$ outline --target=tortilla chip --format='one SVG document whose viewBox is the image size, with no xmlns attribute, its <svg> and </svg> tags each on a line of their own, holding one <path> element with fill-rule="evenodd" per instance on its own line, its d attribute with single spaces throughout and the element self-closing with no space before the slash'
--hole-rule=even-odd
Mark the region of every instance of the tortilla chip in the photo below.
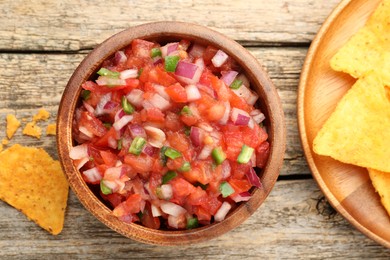
<svg viewBox="0 0 390 260">
<path fill-rule="evenodd" d="M 3 144 L 0 143 L 0 152 L 4 151 L 3 150 Z"/>
<path fill-rule="evenodd" d="M 9 114 L 6 116 L 7 124 L 6 130 L 7 136 L 10 140 L 11 139 L 17 130 L 20 126 L 21 124 L 13 114 Z"/>
<path fill-rule="evenodd" d="M 33 116 L 33 121 L 37 122 L 38 121 L 47 121 L 49 119 L 50 115 L 50 113 L 44 109 L 40 109 L 37 114 Z"/>
<path fill-rule="evenodd" d="M 27 147 L 16 144 L 0 153 L 0 198 L 12 206 L 24 213 L 27 217 L 35 222 L 41 227 L 54 235 L 59 234 L 63 228 L 65 208 L 67 204 L 68 190 L 68 183 L 61 169 L 59 162 L 54 160 L 42 149 Z"/>
<path fill-rule="evenodd" d="M 1 142 L 3 146 L 4 145 L 8 145 L 9 144 L 9 140 L 5 138 L 1 140 L 3 141 Z"/>
<path fill-rule="evenodd" d="M 342 162 L 356 165 L 367 168 L 371 168 L 382 171 L 390 172 L 390 164 L 388 160 L 390 153 L 390 103 L 386 95 L 386 91 L 380 77 L 374 73 L 370 73 L 357 81 L 337 105 L 335 110 L 328 119 L 318 133 L 313 142 L 313 149 L 317 154 L 329 156 Z"/>
<path fill-rule="evenodd" d="M 390 0 L 383 0 L 376 10 L 366 23 L 366 25 L 350 38 L 346 44 L 333 56 L 330 62 L 332 68 L 337 71 L 342 71 L 348 73 L 355 78 L 359 78 L 365 75 L 372 70 L 376 70 L 378 74 L 380 74 L 384 81 L 385 85 L 390 85 L 389 61 L 388 60 L 390 49 Z"/>
<path fill-rule="evenodd" d="M 23 133 L 24 135 L 28 135 L 33 137 L 37 137 L 35 138 L 40 139 L 42 132 L 41 128 L 38 126 L 37 126 L 35 121 L 34 121 L 27 123 L 24 129 L 23 128 Z"/>
<path fill-rule="evenodd" d="M 381 198 L 381 202 L 384 207 L 387 211 L 390 217 L 390 172 L 385 172 L 377 171 L 373 169 L 368 169 L 369 175 L 374 187 L 380 196 Z"/>
<path fill-rule="evenodd" d="M 56 125 L 54 122 L 53 124 L 49 124 L 46 129 L 46 135 L 56 135 Z"/>
</svg>

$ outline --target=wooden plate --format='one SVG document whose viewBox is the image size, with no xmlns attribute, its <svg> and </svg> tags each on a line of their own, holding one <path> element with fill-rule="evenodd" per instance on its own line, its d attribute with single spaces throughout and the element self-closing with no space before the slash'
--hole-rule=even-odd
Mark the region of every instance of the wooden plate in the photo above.
<svg viewBox="0 0 390 260">
<path fill-rule="evenodd" d="M 311 45 L 303 69 L 298 94 L 298 116 L 300 135 L 304 151 L 310 168 L 321 189 L 335 209 L 360 231 L 372 239 L 385 246 L 390 248 L 390 218 L 381 204 L 379 196 L 373 188 L 366 169 L 342 163 L 325 156 L 320 156 L 314 153 L 312 149 L 313 140 L 322 125 L 334 110 L 337 103 L 353 84 L 357 80 L 344 73 L 336 72 L 331 69 L 329 63 L 330 59 L 345 42 L 364 25 L 368 18 L 378 5 L 381 0 L 345 0 L 338 5 L 325 22 Z"/>
</svg>

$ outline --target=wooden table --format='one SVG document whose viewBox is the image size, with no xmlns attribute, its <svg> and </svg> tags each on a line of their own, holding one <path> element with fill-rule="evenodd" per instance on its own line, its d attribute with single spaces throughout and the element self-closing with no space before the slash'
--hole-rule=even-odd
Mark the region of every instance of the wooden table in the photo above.
<svg viewBox="0 0 390 260">
<path fill-rule="evenodd" d="M 296 117 L 296 101 L 298 82 L 303 62 L 310 43 L 323 22 L 340 0 L 317 1 L 313 0 L 235 1 L 231 0 L 167 1 L 146 0 L 142 1 L 106 1 L 2 0 L 0 6 L 0 138 L 5 138 L 5 116 L 9 113 L 28 120 L 42 107 L 51 112 L 52 116 L 49 122 L 41 123 L 42 127 L 54 122 L 61 95 L 69 77 L 80 61 L 99 43 L 111 35 L 131 26 L 159 20 L 172 20 L 192 22 L 207 26 L 223 33 L 244 45 L 267 69 L 277 88 L 283 103 L 287 127 L 287 151 L 280 177 L 269 197 L 253 216 L 236 229 L 211 241 L 189 246 L 177 247 L 162 247 L 142 244 L 123 237 L 107 228 L 84 209 L 72 192 L 70 194 L 64 229 L 60 235 L 52 236 L 27 219 L 24 215 L 0 200 L 0 258 L 50 259 L 57 258 L 65 259 L 78 258 L 96 259 L 129 258 L 213 259 L 238 258 L 264 259 L 275 258 L 378 258 L 389 259 L 390 251 L 364 236 L 332 209 L 323 197 L 306 164 L 299 139 Z M 8 146 L 14 143 L 43 147 L 53 156 L 57 158 L 55 137 L 43 136 L 40 140 L 22 135 L 20 128 Z"/>
</svg>

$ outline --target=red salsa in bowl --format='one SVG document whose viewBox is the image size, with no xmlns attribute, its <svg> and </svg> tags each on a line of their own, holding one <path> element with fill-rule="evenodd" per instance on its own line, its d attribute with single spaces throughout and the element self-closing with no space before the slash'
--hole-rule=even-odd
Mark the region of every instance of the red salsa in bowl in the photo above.
<svg viewBox="0 0 390 260">
<path fill-rule="evenodd" d="M 105 60 L 92 78 L 82 84 L 82 91 L 73 119 L 72 134 L 75 144 L 71 149 L 69 155 L 84 180 L 112 210 L 112 214 L 124 222 L 141 224 L 151 229 L 189 229 L 222 221 L 240 202 L 251 200 L 251 189 L 261 188 L 262 184 L 254 168 L 263 168 L 266 164 L 270 149 L 267 132 L 262 125 L 265 115 L 255 106 L 259 96 L 250 89 L 249 81 L 238 64 L 221 49 L 185 40 L 170 42 L 163 44 L 135 38 L 130 44 Z"/>
</svg>

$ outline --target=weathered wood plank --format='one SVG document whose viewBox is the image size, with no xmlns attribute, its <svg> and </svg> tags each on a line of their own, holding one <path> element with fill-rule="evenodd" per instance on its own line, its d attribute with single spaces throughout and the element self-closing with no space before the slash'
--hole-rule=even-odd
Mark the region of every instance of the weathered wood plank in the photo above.
<svg viewBox="0 0 390 260">
<path fill-rule="evenodd" d="M 390 258 L 390 252 L 366 237 L 356 230 L 339 215 L 323 215 L 319 213 L 316 207 L 318 199 L 322 195 L 313 179 L 299 181 L 279 181 L 266 201 L 254 215 L 236 229 L 214 240 L 190 246 L 174 247 L 163 247 L 141 244 L 121 236 L 103 225 L 83 208 L 73 193 L 70 194 L 64 229 L 60 235 L 54 237 L 25 218 L 21 213 L 4 203 L 0 201 L 0 224 L 1 234 L 0 239 L 1 257 L 8 259 L 12 258 L 25 259 L 48 258 L 58 257 L 62 259 L 112 259 L 116 258 L 139 259 L 158 259 L 168 257 L 172 259 L 260 259 L 333 258 L 386 259 Z"/>
<path fill-rule="evenodd" d="M 15 113 L 19 119 L 26 118 L 30 120 L 32 115 L 37 112 L 40 107 L 44 107 L 54 115 L 50 122 L 54 122 L 62 92 L 70 76 L 80 61 L 84 58 L 85 54 L 74 54 L 70 55 L 60 54 L 0 54 L 0 65 L 2 69 L 0 76 L 0 138 L 5 137 L 5 118 L 7 113 Z M 287 150 L 285 158 L 285 164 L 281 174 L 285 175 L 300 174 L 310 174 L 305 161 L 300 144 L 296 119 L 296 92 L 300 71 L 306 52 L 306 48 L 249 48 L 253 55 L 262 61 L 263 65 L 267 68 L 277 88 L 282 100 L 286 118 L 287 132 Z M 20 128 L 11 143 L 19 143 L 43 146 L 55 157 L 55 138 L 43 138 L 39 141 L 35 139 L 21 135 Z M 45 127 L 47 123 L 40 123 Z"/>
<path fill-rule="evenodd" d="M 0 1 L 0 50 L 57 50 L 62 51 L 77 50 L 91 48 L 113 34 L 132 26 L 150 22 L 166 20 L 171 21 L 185 21 L 207 26 L 217 30 L 237 40 L 247 44 L 295 44 L 299 43 L 308 44 L 312 39 L 327 16 L 340 0 L 319 1 L 315 0 L 281 0 L 267 1 L 249 0 L 245 1 L 225 0 L 197 0 L 187 1 L 173 0 L 165 3 L 152 0 L 137 1 L 133 0 L 103 1 L 76 1 L 33 0 L 31 1 L 15 0 L 13 1 Z"/>
</svg>

